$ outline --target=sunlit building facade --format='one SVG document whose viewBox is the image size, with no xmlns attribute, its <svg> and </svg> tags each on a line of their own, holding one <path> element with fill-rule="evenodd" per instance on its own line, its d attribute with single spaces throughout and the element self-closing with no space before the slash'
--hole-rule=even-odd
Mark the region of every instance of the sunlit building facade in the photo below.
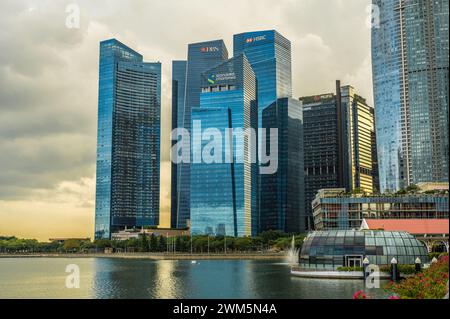
<svg viewBox="0 0 450 319">
<path fill-rule="evenodd" d="M 192 108 L 192 150 L 190 207 L 191 211 L 191 234 L 203 234 L 237 236 L 249 236 L 256 235 L 258 228 L 257 198 L 258 193 L 256 153 L 256 136 L 246 135 L 246 129 L 257 128 L 257 84 L 255 75 L 245 55 L 241 54 L 203 73 L 201 80 L 200 108 Z M 219 142 L 215 148 L 211 146 L 212 141 Z M 236 136 L 226 129 L 235 129 Z M 236 130 L 240 130 L 244 134 L 239 134 Z"/>
<path fill-rule="evenodd" d="M 95 238 L 110 238 L 112 232 L 128 227 L 128 228 L 159 225 L 160 153 L 160 115 L 161 93 L 161 63 L 143 63 L 143 56 L 116 40 L 112 39 L 100 42 L 99 92 L 98 103 L 98 125 L 96 193 Z"/>
<path fill-rule="evenodd" d="M 389 190 L 394 191 L 419 182 L 443 182 L 448 181 L 449 138 L 448 134 L 449 64 L 449 0 L 428 1 L 416 0 L 373 0 L 379 11 L 379 23 L 372 28 L 372 58 L 374 97 L 376 115 L 379 170 L 381 191 Z"/>
<path fill-rule="evenodd" d="M 312 211 L 311 203 L 319 189 L 342 187 L 348 190 L 360 189 L 368 194 L 375 191 L 378 185 L 378 178 L 376 148 L 376 140 L 374 124 L 374 109 L 369 106 L 364 98 L 358 95 L 352 86 L 341 86 L 340 81 L 336 81 L 336 93 L 331 93 L 313 96 L 301 97 L 303 111 L 304 135 L 305 203 L 306 219 L 305 223 L 309 223 L 308 229 L 313 229 Z"/>
</svg>

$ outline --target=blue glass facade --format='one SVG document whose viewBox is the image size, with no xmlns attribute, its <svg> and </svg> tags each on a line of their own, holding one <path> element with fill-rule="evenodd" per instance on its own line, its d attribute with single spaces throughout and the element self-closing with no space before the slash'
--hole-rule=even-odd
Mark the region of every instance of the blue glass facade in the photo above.
<svg viewBox="0 0 450 319">
<path fill-rule="evenodd" d="M 449 0 L 430 1 L 416 0 L 409 0 L 404 3 L 403 21 L 406 38 L 407 97 L 406 106 L 407 117 L 405 123 L 407 134 L 408 183 L 415 183 L 432 181 L 443 182 L 448 181 L 448 153 L 449 149 L 448 134 L 449 51 Z"/>
<path fill-rule="evenodd" d="M 191 132 L 191 112 L 194 108 L 198 108 L 200 104 L 201 80 L 201 73 L 215 66 L 228 59 L 228 52 L 222 39 L 192 44 L 188 45 L 188 53 L 186 69 L 186 75 L 184 101 L 184 107 L 178 112 L 179 124 L 179 128 L 184 128 Z M 187 221 L 190 217 L 190 163 L 178 163 L 177 174 L 178 178 L 177 183 L 177 203 L 175 204 L 177 208 L 177 227 L 181 228 L 187 226 Z"/>
<path fill-rule="evenodd" d="M 261 182 L 260 215 L 260 231 L 271 230 L 280 230 L 288 233 L 293 232 L 304 232 L 307 228 L 307 219 L 304 208 L 304 182 L 303 139 L 303 120 L 301 102 L 290 98 L 281 98 L 268 107 L 263 110 L 262 119 L 262 127 L 266 129 L 266 145 L 270 146 L 269 128 L 278 128 L 278 168 L 275 174 L 262 174 L 260 177 Z"/>
<path fill-rule="evenodd" d="M 247 57 L 256 75 L 258 82 L 258 103 L 260 112 L 279 98 L 292 96 L 291 54 L 291 42 L 274 30 L 263 31 L 249 32 L 234 35 L 233 46 L 234 56 L 244 53 Z"/>
<path fill-rule="evenodd" d="M 99 94 L 98 111 L 98 126 L 95 236 L 95 238 L 110 238 L 112 231 L 125 227 L 157 225 L 159 221 L 160 127 L 161 75 L 161 63 L 143 63 L 141 55 L 114 39 L 100 42 Z"/>
<path fill-rule="evenodd" d="M 247 32 L 234 35 L 233 42 L 234 57 L 244 53 L 255 73 L 257 79 L 258 117 L 258 127 L 262 127 L 262 115 L 265 108 L 276 103 L 279 98 L 292 97 L 292 77 L 291 54 L 291 45 L 290 41 L 274 30 Z M 261 193 L 259 194 L 258 202 L 262 202 Z M 263 185 L 259 184 L 259 189 L 263 190 Z M 260 217 L 265 212 L 260 212 Z M 276 205 L 283 205 L 281 202 Z M 261 176 L 260 182 L 263 180 Z M 259 207 L 263 208 L 263 204 Z"/>
<path fill-rule="evenodd" d="M 449 65 L 448 16 L 449 4 L 448 0 L 429 1 L 413 0 L 409 1 L 387 0 L 373 0 L 373 4 L 380 8 L 380 26 L 372 28 L 372 58 L 375 110 L 377 130 L 378 158 L 380 185 L 381 191 L 396 190 L 409 184 L 423 182 L 448 181 L 448 69 Z"/>
<path fill-rule="evenodd" d="M 200 108 L 192 108 L 192 154 L 194 161 L 191 165 L 191 192 L 190 196 L 191 216 L 191 234 L 207 234 L 239 236 L 255 235 L 258 230 L 257 193 L 256 134 L 253 141 L 248 135 L 238 134 L 230 138 L 230 132 L 226 129 L 239 129 L 244 130 L 257 127 L 256 79 L 253 70 L 244 55 L 239 55 L 202 74 L 202 92 L 200 96 Z M 200 123 L 202 133 L 209 129 L 215 129 L 214 139 L 220 139 L 219 149 L 207 149 L 211 141 L 211 136 L 202 139 L 201 135 L 196 134 L 196 128 Z M 199 162 L 196 158 L 205 154 L 219 156 L 211 163 L 206 162 L 204 156 Z M 226 143 L 227 137 L 234 143 Z M 250 154 L 254 154 L 253 161 Z"/>
<path fill-rule="evenodd" d="M 378 148 L 378 162 L 379 168 L 380 188 L 382 192 L 389 190 L 396 190 L 403 187 L 403 158 L 401 114 L 402 103 L 401 68 L 400 17 L 399 11 L 395 9 L 399 2 L 398 0 L 374 1 L 374 5 L 378 5 L 380 9 L 380 17 L 382 21 L 379 28 L 372 28 L 372 60 L 374 96 L 376 123 L 376 129 Z"/>
<path fill-rule="evenodd" d="M 172 64 L 172 130 L 183 126 L 185 93 L 185 85 L 187 61 L 173 61 Z M 178 155 L 176 154 L 172 154 L 171 175 L 171 228 L 176 228 L 177 227 L 179 186 L 178 181 L 179 179 L 178 174 L 182 171 L 178 169 L 178 165 L 176 161 L 173 157 Z M 172 146 L 179 141 L 173 139 Z"/>
</svg>

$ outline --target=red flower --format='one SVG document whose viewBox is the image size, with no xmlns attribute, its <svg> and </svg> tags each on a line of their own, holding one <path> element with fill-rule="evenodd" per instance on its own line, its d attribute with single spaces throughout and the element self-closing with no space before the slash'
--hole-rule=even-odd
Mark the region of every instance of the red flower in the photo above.
<svg viewBox="0 0 450 319">
<path fill-rule="evenodd" d="M 363 292 L 365 291 L 360 290 L 356 292 L 355 292 L 353 296 L 353 299 L 366 299 L 367 297 L 365 293 Z"/>
<path fill-rule="evenodd" d="M 393 295 L 388 297 L 389 300 L 393 300 L 400 299 L 400 297 L 396 295 Z"/>
</svg>

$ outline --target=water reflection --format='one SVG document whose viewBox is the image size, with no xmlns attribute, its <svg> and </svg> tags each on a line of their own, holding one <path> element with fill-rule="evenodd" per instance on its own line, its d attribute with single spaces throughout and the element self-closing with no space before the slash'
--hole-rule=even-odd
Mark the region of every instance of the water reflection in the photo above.
<svg viewBox="0 0 450 319">
<path fill-rule="evenodd" d="M 170 261 L 158 261 L 135 259 L 91 258 L 2 258 L 0 262 L 0 298 L 177 298 L 221 298 L 225 299 L 234 298 L 351 298 L 354 292 L 364 288 L 363 280 L 328 280 L 299 278 L 290 276 L 289 265 L 270 261 L 240 260 L 201 260 L 194 264 L 190 260 Z M 65 287 L 65 266 L 72 263 L 79 265 L 81 278 L 80 289 L 69 289 Z M 373 297 L 385 297 L 386 293 L 380 288 L 365 291 Z"/>
<path fill-rule="evenodd" d="M 150 281 L 150 285 L 147 289 L 148 293 L 154 298 L 165 299 L 169 299 L 180 298 L 181 284 L 177 277 L 179 276 L 176 272 L 176 268 L 178 261 L 163 260 L 156 262 L 156 270 L 154 274 L 155 278 L 155 283 L 153 288 L 151 285 L 151 279 Z"/>
</svg>

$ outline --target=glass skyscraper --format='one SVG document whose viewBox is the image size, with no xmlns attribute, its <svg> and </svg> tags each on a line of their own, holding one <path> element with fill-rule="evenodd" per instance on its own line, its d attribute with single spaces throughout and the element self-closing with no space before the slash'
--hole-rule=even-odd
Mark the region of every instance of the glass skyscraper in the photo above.
<svg viewBox="0 0 450 319">
<path fill-rule="evenodd" d="M 258 87 L 257 91 L 258 101 L 258 126 L 261 128 L 263 124 L 262 118 L 264 109 L 272 105 L 277 103 L 279 98 L 288 98 L 292 97 L 292 77 L 291 54 L 291 45 L 290 41 L 274 30 L 247 32 L 234 35 L 233 42 L 233 48 L 234 56 L 241 54 L 245 54 L 255 73 Z M 263 179 L 261 175 L 259 183 L 264 180 L 269 182 L 269 177 Z M 265 212 L 260 212 L 261 223 L 263 221 L 262 216 Z M 264 186 L 260 184 L 258 189 L 262 190 Z M 278 178 L 276 173 L 272 178 Z M 258 202 L 264 201 L 261 197 Z M 275 205 L 284 205 L 281 202 Z M 266 189 L 273 186 L 267 185 Z M 261 147 L 261 140 L 258 145 Z M 297 161 L 301 161 L 300 157 Z M 262 196 L 261 192 L 258 196 Z M 263 208 L 262 204 L 259 208 Z"/>
<path fill-rule="evenodd" d="M 449 42 L 449 0 L 428 1 L 422 0 L 373 0 L 373 4 L 379 7 L 380 23 L 372 28 L 372 63 L 379 166 L 381 191 L 396 190 L 413 183 L 448 181 L 448 142 Z"/>
<path fill-rule="evenodd" d="M 289 233 L 293 232 L 298 233 L 306 230 L 304 211 L 304 187 L 303 134 L 303 122 L 301 102 L 290 98 L 281 98 L 264 109 L 262 115 L 262 127 L 266 129 L 266 150 L 271 148 L 269 131 L 272 127 L 278 129 L 278 170 L 273 174 L 260 174 L 261 181 L 260 212 L 260 231 L 271 230 L 279 230 Z"/>
<path fill-rule="evenodd" d="M 191 211 L 191 234 L 207 234 L 237 236 L 246 236 L 255 235 L 258 230 L 257 193 L 258 195 L 256 152 L 257 145 L 255 132 L 254 138 L 243 133 L 246 129 L 257 128 L 257 98 L 256 77 L 246 57 L 241 54 L 203 73 L 201 83 L 200 108 L 192 108 L 192 150 L 190 207 Z M 219 141 L 217 148 L 211 148 L 210 144 L 212 140 Z M 235 135 L 226 129 L 240 129 L 241 133 L 235 131 Z M 208 135 L 202 138 L 201 133 Z M 226 143 L 227 139 L 233 143 Z M 212 156 L 214 161 L 208 160 Z"/>
<path fill-rule="evenodd" d="M 186 68 L 186 74 L 184 92 L 179 95 L 179 99 L 184 99 L 183 107 L 178 103 L 179 108 L 177 109 L 178 127 L 187 129 L 190 133 L 191 129 L 191 112 L 193 108 L 198 108 L 200 104 L 201 82 L 201 73 L 215 66 L 228 59 L 228 52 L 223 40 L 215 40 L 199 43 L 189 44 Z M 183 162 L 177 165 L 176 195 L 176 202 L 171 204 L 176 207 L 176 227 L 181 228 L 187 227 L 187 222 L 190 217 L 190 164 Z"/>
<path fill-rule="evenodd" d="M 95 238 L 111 238 L 111 232 L 127 227 L 155 226 L 159 223 L 160 144 L 161 67 L 161 63 L 145 63 L 141 55 L 115 39 L 100 42 L 99 92 L 98 105 L 97 173 L 96 178 L 96 197 Z"/>
<path fill-rule="evenodd" d="M 234 35 L 233 46 L 234 56 L 244 53 L 247 57 L 256 75 L 258 82 L 258 102 L 260 114 L 260 119 L 262 110 L 280 98 L 292 96 L 291 54 L 291 45 L 290 41 L 274 30 L 268 30 L 266 31 L 248 32 Z"/>
<path fill-rule="evenodd" d="M 187 61 L 173 61 L 172 64 L 172 130 L 183 126 L 183 120 L 184 116 L 183 114 L 184 106 L 185 86 Z M 178 184 L 178 165 L 172 157 L 171 166 L 171 228 L 177 228 L 178 196 L 179 191 Z M 178 141 L 173 139 L 172 146 Z M 170 154 L 173 156 L 177 156 L 177 154 Z"/>
</svg>

